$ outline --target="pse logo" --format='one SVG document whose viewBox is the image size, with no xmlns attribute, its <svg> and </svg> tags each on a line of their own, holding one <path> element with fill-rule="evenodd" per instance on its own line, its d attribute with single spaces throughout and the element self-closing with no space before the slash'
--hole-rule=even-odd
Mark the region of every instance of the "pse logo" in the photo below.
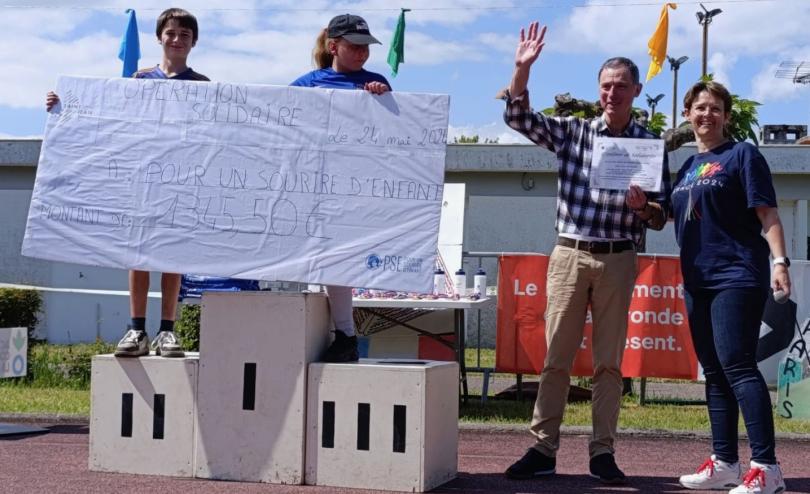
<svg viewBox="0 0 810 494">
<path fill-rule="evenodd" d="M 365 259 L 365 267 L 370 270 L 382 269 L 386 271 L 405 273 L 419 273 L 422 271 L 423 259 L 421 258 L 395 255 L 390 255 L 380 256 L 376 254 L 370 254 Z"/>
<path fill-rule="evenodd" d="M 366 266 L 369 270 L 374 270 L 380 268 L 382 265 L 382 259 L 378 255 L 374 254 L 369 254 L 366 258 L 365 262 Z"/>
</svg>

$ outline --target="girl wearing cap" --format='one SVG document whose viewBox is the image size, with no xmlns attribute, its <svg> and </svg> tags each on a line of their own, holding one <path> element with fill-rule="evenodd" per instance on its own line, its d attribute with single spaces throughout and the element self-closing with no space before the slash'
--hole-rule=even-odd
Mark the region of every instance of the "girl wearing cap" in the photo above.
<svg viewBox="0 0 810 494">
<path fill-rule="evenodd" d="M 390 91 L 390 86 L 385 77 L 380 74 L 364 70 L 363 66 L 369 57 L 369 44 L 382 44 L 371 35 L 367 24 L 363 18 L 354 15 L 344 14 L 333 18 L 329 23 L 318 35 L 312 54 L 314 63 L 317 69 L 302 76 L 290 84 L 294 86 L 315 87 L 341 89 L 363 89 L 375 94 L 381 94 Z"/>
<path fill-rule="evenodd" d="M 369 56 L 369 45 L 373 43 L 381 44 L 370 32 L 366 21 L 358 16 L 345 14 L 334 17 L 318 35 L 312 54 L 314 63 L 317 69 L 303 75 L 291 83 L 292 86 L 314 87 L 338 89 L 362 89 L 378 95 L 390 91 L 390 86 L 385 77 L 377 73 L 366 71 L 363 67 Z M 359 356 L 352 311 L 352 287 L 328 285 L 326 291 L 329 297 L 331 311 L 335 329 L 335 338 L 324 357 L 325 362 L 346 362 L 357 361 Z"/>
</svg>

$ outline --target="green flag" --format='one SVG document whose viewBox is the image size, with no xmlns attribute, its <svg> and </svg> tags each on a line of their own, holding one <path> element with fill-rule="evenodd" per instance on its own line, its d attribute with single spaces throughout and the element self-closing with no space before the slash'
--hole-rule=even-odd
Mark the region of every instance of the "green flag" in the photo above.
<svg viewBox="0 0 810 494">
<path fill-rule="evenodd" d="M 411 10 L 402 8 L 393 37 L 391 42 L 387 61 L 392 70 L 392 74 L 395 78 L 398 73 L 398 65 L 405 62 L 404 55 L 405 16 L 405 12 L 410 11 Z"/>
</svg>

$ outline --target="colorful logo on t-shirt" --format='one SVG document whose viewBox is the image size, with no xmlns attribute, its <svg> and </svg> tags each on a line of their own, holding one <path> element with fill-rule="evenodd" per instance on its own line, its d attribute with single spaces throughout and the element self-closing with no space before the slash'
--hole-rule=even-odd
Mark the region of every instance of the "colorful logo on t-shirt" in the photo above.
<svg viewBox="0 0 810 494">
<path fill-rule="evenodd" d="M 684 185 L 696 181 L 713 177 L 724 170 L 719 162 L 706 162 L 696 166 L 684 176 L 683 183 Z"/>
<path fill-rule="evenodd" d="M 716 187 L 723 187 L 724 184 L 721 180 L 721 174 L 723 171 L 723 166 L 717 161 L 713 162 L 706 162 L 697 165 L 684 174 L 683 178 L 675 187 L 673 191 L 673 197 L 677 194 L 687 192 L 686 207 L 684 211 L 684 221 L 697 220 L 701 219 L 700 205 L 697 196 L 693 196 L 693 189 L 698 190 L 703 186 Z"/>
</svg>

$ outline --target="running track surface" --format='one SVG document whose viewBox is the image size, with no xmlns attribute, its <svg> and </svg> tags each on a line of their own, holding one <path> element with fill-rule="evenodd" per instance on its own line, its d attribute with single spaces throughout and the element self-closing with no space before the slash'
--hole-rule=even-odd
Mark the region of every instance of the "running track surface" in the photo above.
<svg viewBox="0 0 810 494">
<path fill-rule="evenodd" d="M 461 430 L 459 440 L 459 477 L 434 491 L 444 493 L 609 493 L 613 492 L 652 493 L 698 492 L 683 490 L 676 482 L 680 474 L 692 472 L 710 453 L 710 445 L 707 439 L 680 437 L 622 436 L 617 444 L 617 461 L 629 478 L 629 484 L 622 486 L 604 486 L 588 476 L 587 435 L 564 435 L 558 456 L 557 475 L 528 481 L 514 481 L 506 479 L 501 472 L 523 454 L 531 439 L 527 434 L 510 431 Z M 0 437 L 0 493 L 16 494 L 35 493 L 94 493 L 115 494 L 163 492 L 176 493 L 301 493 L 305 494 L 340 493 L 368 493 L 376 491 L 310 486 L 290 486 L 93 472 L 88 470 L 88 430 L 86 425 L 53 425 L 49 434 Z M 786 476 L 787 492 L 810 494 L 810 440 L 780 440 L 777 444 L 777 453 Z M 741 460 L 748 461 L 748 444 L 740 443 Z"/>
</svg>

